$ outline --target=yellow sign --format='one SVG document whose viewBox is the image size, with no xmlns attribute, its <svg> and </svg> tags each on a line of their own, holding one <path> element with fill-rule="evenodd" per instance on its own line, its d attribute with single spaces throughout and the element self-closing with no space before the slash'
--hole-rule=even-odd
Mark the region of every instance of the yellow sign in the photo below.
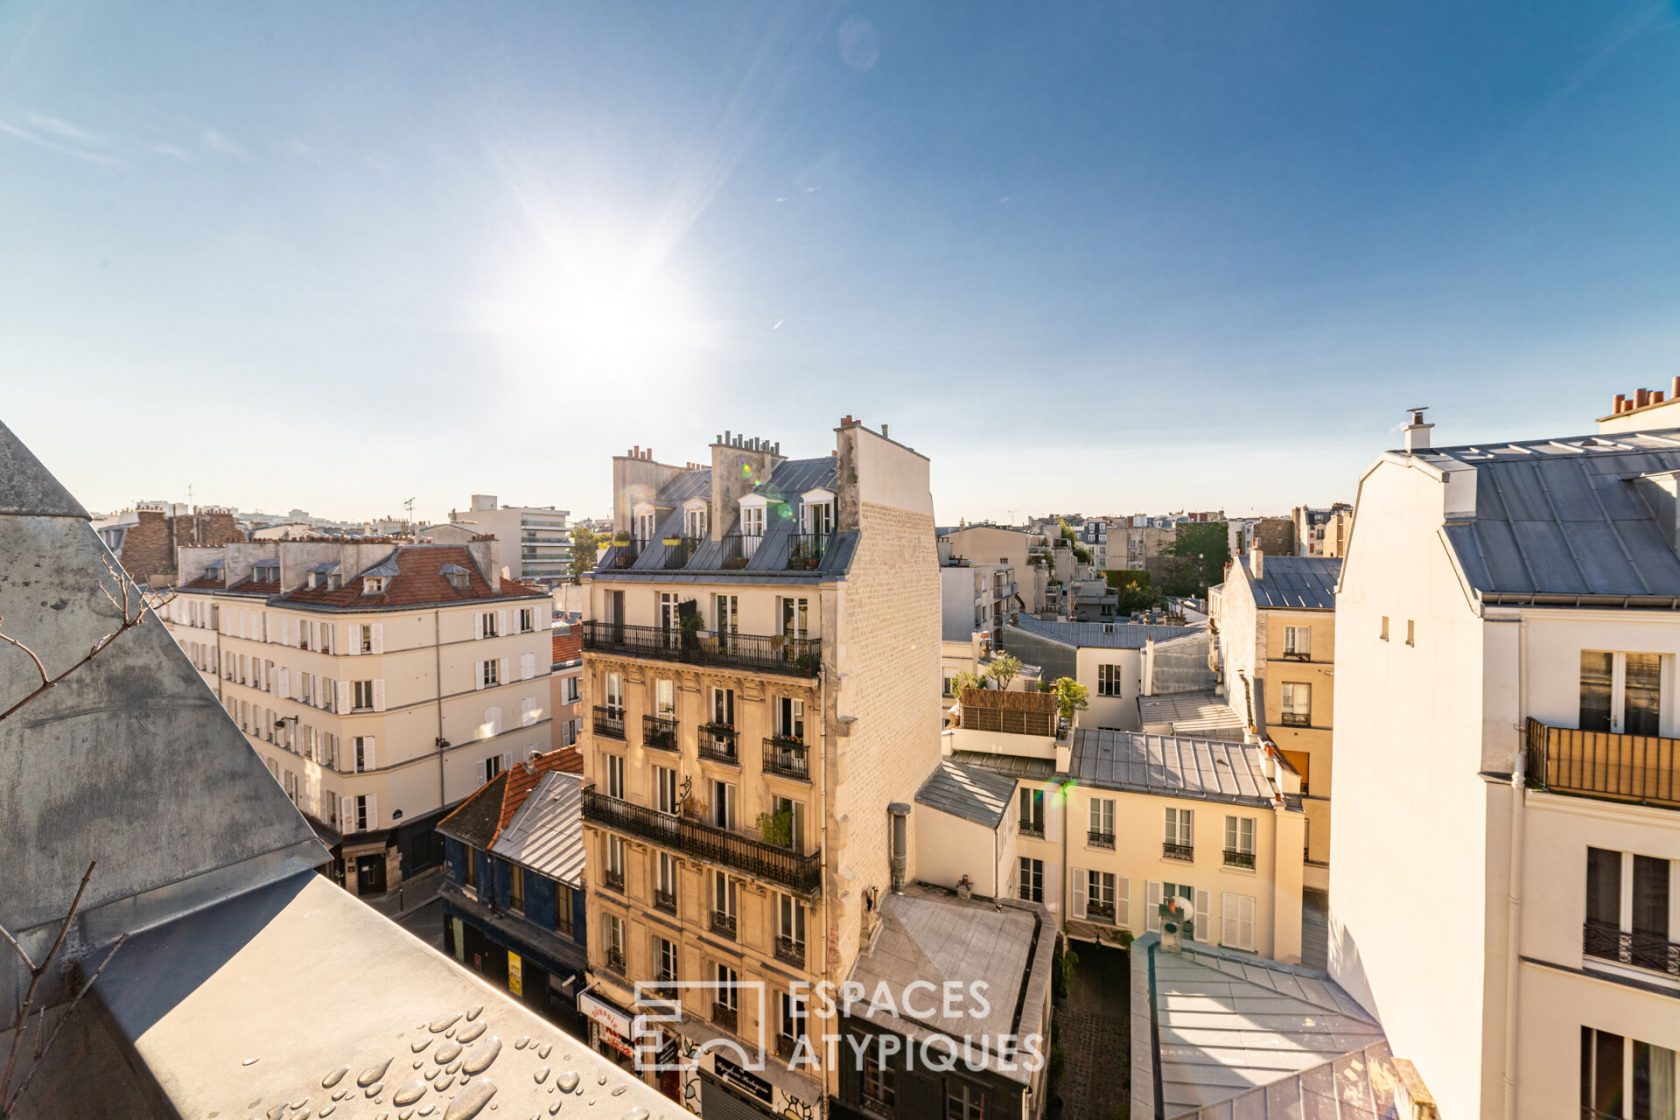
<svg viewBox="0 0 1680 1120">
<path fill-rule="evenodd" d="M 508 951 L 508 991 L 515 996 L 523 996 L 522 959 L 516 953 Z"/>
</svg>

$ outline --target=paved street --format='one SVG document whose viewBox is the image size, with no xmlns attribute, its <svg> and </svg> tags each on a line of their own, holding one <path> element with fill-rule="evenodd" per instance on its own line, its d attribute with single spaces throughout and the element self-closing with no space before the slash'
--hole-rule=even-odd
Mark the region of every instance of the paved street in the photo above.
<svg viewBox="0 0 1680 1120">
<path fill-rule="evenodd" d="M 442 904 L 437 894 L 444 878 L 439 868 L 426 871 L 402 884 L 400 888 L 379 899 L 365 900 L 368 905 L 386 915 L 406 930 L 440 951 L 444 948 L 442 922 Z"/>
<path fill-rule="evenodd" d="M 1077 941 L 1074 946 L 1079 958 L 1067 1000 L 1057 1010 L 1057 1038 L 1067 1057 L 1062 1082 L 1063 1120 L 1114 1120 L 1123 1115 L 1129 1099 L 1129 956 L 1125 951 Z"/>
<path fill-rule="evenodd" d="M 435 897 L 423 904 L 409 909 L 396 919 L 397 923 L 410 933 L 442 952 L 444 948 L 441 900 Z"/>
</svg>

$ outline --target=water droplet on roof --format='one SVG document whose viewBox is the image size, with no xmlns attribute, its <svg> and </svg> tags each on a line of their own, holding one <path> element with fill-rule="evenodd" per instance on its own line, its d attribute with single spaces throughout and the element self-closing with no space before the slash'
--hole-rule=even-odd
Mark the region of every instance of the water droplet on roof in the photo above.
<svg viewBox="0 0 1680 1120">
<path fill-rule="evenodd" d="M 392 1059 L 388 1058 L 382 1062 L 363 1071 L 357 1078 L 357 1086 L 365 1088 L 374 1084 L 382 1079 L 391 1063 Z"/>
</svg>

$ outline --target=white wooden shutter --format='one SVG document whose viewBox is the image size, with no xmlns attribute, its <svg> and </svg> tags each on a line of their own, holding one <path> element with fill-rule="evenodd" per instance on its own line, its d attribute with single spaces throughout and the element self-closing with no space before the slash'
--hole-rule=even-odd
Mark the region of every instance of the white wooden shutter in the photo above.
<svg viewBox="0 0 1680 1120">
<path fill-rule="evenodd" d="M 501 755 L 501 765 L 504 772 L 511 766 L 511 752 L 507 751 L 503 751 Z"/>
<path fill-rule="evenodd" d="M 377 712 L 385 712 L 385 682 L 381 679 L 375 679 L 373 683 L 373 709 Z"/>
<path fill-rule="evenodd" d="M 1044 801 L 1045 839 L 1050 842 L 1060 842 L 1062 833 L 1065 799 L 1046 795 Z"/>
<path fill-rule="evenodd" d="M 336 712 L 343 713 L 349 711 L 351 694 L 349 681 L 335 681 L 336 703 Z"/>
<path fill-rule="evenodd" d="M 288 698 L 292 697 L 290 676 L 289 669 L 285 667 L 281 667 L 278 671 L 278 688 L 281 695 Z"/>
<path fill-rule="evenodd" d="M 377 808 L 377 796 L 369 793 L 366 797 L 367 811 L 367 830 L 373 830 L 379 826 L 379 818 Z"/>
<path fill-rule="evenodd" d="M 484 716 L 484 724 L 488 729 L 488 736 L 494 736 L 501 733 L 501 706 L 490 706 L 485 709 Z"/>
<path fill-rule="evenodd" d="M 374 623 L 371 627 L 371 645 L 373 654 L 382 654 L 384 649 L 383 640 L 383 623 Z"/>
<path fill-rule="evenodd" d="M 512 633 L 509 618 L 509 612 L 506 608 L 497 610 L 497 621 L 498 619 L 497 632 L 500 635 L 506 635 Z"/>
<path fill-rule="evenodd" d="M 1162 899 L 1162 883 L 1155 881 L 1147 881 L 1146 886 L 1146 907 L 1145 924 L 1147 932 L 1159 932 L 1161 927 L 1159 909 Z"/>
<path fill-rule="evenodd" d="M 1198 889 L 1193 892 L 1196 912 L 1193 918 L 1192 932 L 1194 939 L 1206 942 L 1212 942 L 1212 932 L 1215 928 L 1210 895 L 1206 890 Z"/>
<path fill-rule="evenodd" d="M 485 687 L 484 680 L 484 676 L 483 663 L 474 663 L 474 686 L 475 690 L 481 690 Z"/>
<path fill-rule="evenodd" d="M 1117 924 L 1125 928 L 1131 928 L 1129 908 L 1130 901 L 1129 892 L 1129 879 L 1117 877 L 1115 884 L 1115 915 Z"/>
<path fill-rule="evenodd" d="M 497 679 L 499 683 L 508 683 L 511 679 L 509 672 L 509 660 L 506 656 L 499 659 L 499 670 Z"/>
<path fill-rule="evenodd" d="M 475 612 L 474 617 L 474 636 L 475 640 L 484 639 L 484 614 L 479 612 Z"/>
<path fill-rule="evenodd" d="M 376 736 L 365 736 L 363 740 L 363 770 L 371 770 L 376 768 Z"/>
<path fill-rule="evenodd" d="M 521 655 L 521 680 L 527 680 L 532 679 L 535 674 L 535 653 L 527 652 Z"/>
<path fill-rule="evenodd" d="M 1235 947 L 1240 944 L 1237 926 L 1238 908 L 1234 903 L 1235 896 L 1230 892 L 1223 892 L 1221 908 L 1222 918 L 1220 930 L 1220 944 Z"/>
<path fill-rule="evenodd" d="M 1084 919 L 1086 915 L 1086 870 L 1076 867 L 1071 870 L 1071 883 L 1072 897 L 1071 916 L 1080 919 Z"/>
<path fill-rule="evenodd" d="M 346 651 L 348 655 L 357 656 L 361 655 L 360 624 L 346 624 Z"/>
</svg>

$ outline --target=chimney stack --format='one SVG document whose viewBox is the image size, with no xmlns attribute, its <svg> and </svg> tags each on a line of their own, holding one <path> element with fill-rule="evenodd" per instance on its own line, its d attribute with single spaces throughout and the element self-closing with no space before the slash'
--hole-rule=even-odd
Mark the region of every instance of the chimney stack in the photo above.
<svg viewBox="0 0 1680 1120">
<path fill-rule="evenodd" d="M 1252 577 L 1256 580 L 1263 580 L 1264 554 L 1263 548 L 1257 543 L 1249 552 L 1249 565 Z"/>
<path fill-rule="evenodd" d="M 1404 448 L 1407 454 L 1430 448 L 1430 434 L 1433 424 L 1425 423 L 1424 416 L 1427 406 L 1420 406 L 1407 410 L 1411 413 L 1410 421 L 1404 428 Z"/>
<path fill-rule="evenodd" d="M 1641 408 L 1647 406 L 1650 402 L 1650 393 L 1648 389 L 1640 388 L 1635 391 L 1635 408 Z"/>
<path fill-rule="evenodd" d="M 1612 415 L 1617 415 L 1624 411 L 1626 407 L 1627 399 L 1625 394 L 1619 393 L 1615 395 Z"/>
</svg>

